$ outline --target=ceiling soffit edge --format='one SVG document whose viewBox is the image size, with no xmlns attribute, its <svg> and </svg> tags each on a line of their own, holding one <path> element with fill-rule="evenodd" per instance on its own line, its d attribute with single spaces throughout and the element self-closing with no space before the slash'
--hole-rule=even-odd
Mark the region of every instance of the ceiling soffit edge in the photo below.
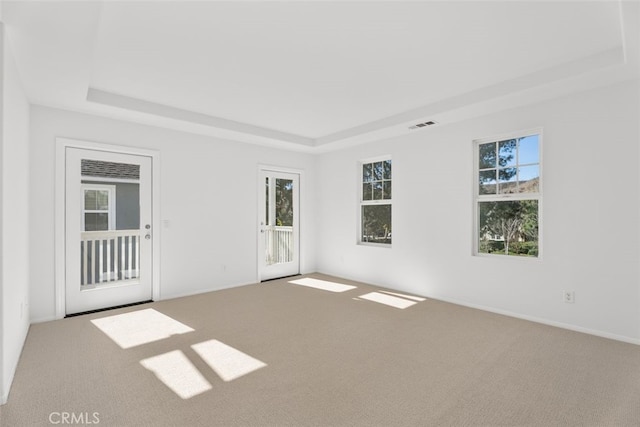
<svg viewBox="0 0 640 427">
<path fill-rule="evenodd" d="M 290 144 L 312 148 L 347 140 L 379 132 L 385 129 L 424 119 L 431 119 L 436 116 L 516 93 L 523 92 L 547 84 L 569 79 L 580 75 L 625 63 L 625 52 L 621 45 L 583 58 L 533 72 L 526 75 L 473 91 L 355 127 L 317 138 L 311 138 L 208 115 L 110 92 L 91 87 L 87 91 L 87 101 L 92 103 L 198 125 L 246 135 L 250 137 L 279 141 Z"/>
</svg>

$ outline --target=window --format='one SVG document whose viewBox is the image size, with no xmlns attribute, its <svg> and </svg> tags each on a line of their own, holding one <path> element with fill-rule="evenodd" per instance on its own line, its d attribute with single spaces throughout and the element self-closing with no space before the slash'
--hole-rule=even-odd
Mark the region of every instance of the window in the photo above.
<svg viewBox="0 0 640 427">
<path fill-rule="evenodd" d="M 88 184 L 83 184 L 82 187 L 83 196 L 82 231 L 105 231 L 115 229 L 115 186 L 110 185 Z"/>
<path fill-rule="evenodd" d="M 529 257 L 539 257 L 539 228 L 541 196 L 541 178 L 540 155 L 541 133 L 530 133 L 501 140 L 483 141 L 476 142 L 476 183 L 475 195 L 476 219 L 476 253 Z"/>
<path fill-rule="evenodd" d="M 386 244 L 390 245 L 392 238 L 392 164 L 391 159 L 387 159 L 362 163 L 361 177 L 360 223 L 360 243 Z"/>
</svg>

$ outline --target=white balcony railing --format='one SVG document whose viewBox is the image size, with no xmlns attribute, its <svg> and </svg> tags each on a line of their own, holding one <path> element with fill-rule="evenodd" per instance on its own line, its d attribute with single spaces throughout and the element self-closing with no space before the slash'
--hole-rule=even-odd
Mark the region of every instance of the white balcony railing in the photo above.
<svg viewBox="0 0 640 427">
<path fill-rule="evenodd" d="M 277 226 L 268 226 L 265 230 L 265 239 L 266 261 L 267 265 L 270 265 L 289 262 L 293 261 L 294 246 L 293 237 L 293 227 Z"/>
<path fill-rule="evenodd" d="M 140 242 L 141 230 L 130 230 L 94 231 L 81 233 L 81 285 L 94 285 L 111 282 L 135 279 L 139 278 L 140 264 Z"/>
</svg>

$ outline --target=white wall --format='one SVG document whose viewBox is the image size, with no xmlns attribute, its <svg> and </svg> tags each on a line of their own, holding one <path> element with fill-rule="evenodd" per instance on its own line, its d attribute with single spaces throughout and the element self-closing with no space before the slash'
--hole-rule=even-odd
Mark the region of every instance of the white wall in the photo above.
<svg viewBox="0 0 640 427">
<path fill-rule="evenodd" d="M 317 164 L 318 201 L 318 270 L 323 272 L 468 305 L 479 307 L 624 340 L 640 343 L 639 246 L 639 87 L 634 81 L 451 125 L 443 125 L 412 132 L 403 137 L 321 155 Z M 543 258 L 539 260 L 472 256 L 473 139 L 537 127 L 543 127 Z M 391 249 L 356 245 L 359 159 L 390 154 L 393 160 L 393 245 Z M 575 304 L 562 303 L 562 290 L 575 290 Z"/>
<path fill-rule="evenodd" d="M 28 221 L 29 213 L 29 106 L 23 91 L 14 61 L 2 27 L 0 31 L 2 38 L 2 115 L 1 198 L 2 202 L 1 231 L 2 251 L 1 288 L 2 346 L 2 379 L 0 393 L 0 403 L 5 403 L 29 326 L 28 304 L 29 292 L 29 225 Z"/>
<path fill-rule="evenodd" d="M 4 337 L 5 333 L 4 326 L 4 316 L 0 313 L 0 405 L 6 403 L 11 382 L 5 383 L 4 364 L 5 357 L 4 352 Z M 4 65 L 5 61 L 5 41 L 4 24 L 0 23 L 0 123 L 0 129 L 4 129 L 4 95 L 5 91 L 4 87 L 5 75 Z M 4 178 L 0 171 L 0 242 L 3 242 L 4 229 L 3 222 L 4 193 L 3 188 Z M 4 292 L 3 269 L 4 264 L 3 259 L 3 245 L 0 243 L 0 308 L 4 308 Z M 0 131 L 0 164 L 3 164 L 3 154 L 4 136 Z M 0 17 L 2 12 L 2 5 L 0 2 Z"/>
<path fill-rule="evenodd" d="M 161 175 L 160 218 L 170 223 L 161 229 L 161 295 L 163 299 L 255 282 L 257 277 L 257 223 L 258 165 L 263 164 L 304 170 L 301 180 L 301 272 L 315 272 L 315 249 L 313 245 L 315 232 L 314 199 L 310 191 L 314 189 L 315 159 L 307 154 L 275 150 L 270 148 L 228 141 L 37 106 L 31 106 L 31 177 L 30 198 L 32 206 L 30 221 L 32 227 L 30 256 L 33 268 L 31 279 L 31 315 L 33 322 L 54 318 L 54 189 L 55 137 L 62 137 L 118 145 L 154 149 L 160 151 Z"/>
</svg>

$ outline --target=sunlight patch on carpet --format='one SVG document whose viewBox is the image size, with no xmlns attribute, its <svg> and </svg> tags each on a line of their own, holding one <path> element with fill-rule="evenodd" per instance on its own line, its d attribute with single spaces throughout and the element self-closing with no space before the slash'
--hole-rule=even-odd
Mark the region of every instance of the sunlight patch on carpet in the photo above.
<svg viewBox="0 0 640 427">
<path fill-rule="evenodd" d="M 141 365 L 155 374 L 155 376 L 182 399 L 187 399 L 212 389 L 211 385 L 180 350 L 175 350 L 164 354 L 145 359 L 140 361 Z"/>
<path fill-rule="evenodd" d="M 417 302 L 377 292 L 373 292 L 363 295 L 359 296 L 359 298 L 379 303 L 400 309 L 404 309 L 417 304 Z"/>
<path fill-rule="evenodd" d="M 294 280 L 287 282 L 294 284 L 314 288 L 328 291 L 333 292 L 344 292 L 358 287 L 349 285 L 327 281 L 311 278 L 302 278 L 300 279 Z"/>
<path fill-rule="evenodd" d="M 394 292 L 386 291 L 379 291 L 386 294 L 387 294 L 396 296 L 409 299 L 416 301 L 421 302 L 426 300 L 426 298 L 415 296 L 398 293 Z"/>
<path fill-rule="evenodd" d="M 221 342 L 214 339 L 192 345 L 192 349 L 215 371 L 222 380 L 227 381 L 231 381 L 264 367 L 267 366 L 265 363 Z"/>
<path fill-rule="evenodd" d="M 129 348 L 148 343 L 168 338 L 173 335 L 187 333 L 195 330 L 153 309 L 145 309 L 137 311 L 90 320 L 91 322 L 123 349 Z"/>
</svg>

